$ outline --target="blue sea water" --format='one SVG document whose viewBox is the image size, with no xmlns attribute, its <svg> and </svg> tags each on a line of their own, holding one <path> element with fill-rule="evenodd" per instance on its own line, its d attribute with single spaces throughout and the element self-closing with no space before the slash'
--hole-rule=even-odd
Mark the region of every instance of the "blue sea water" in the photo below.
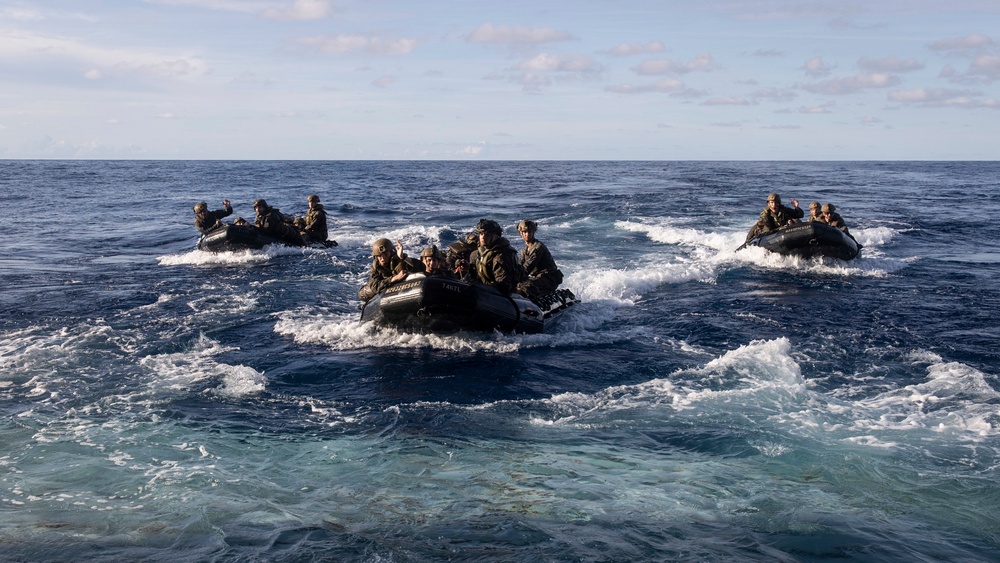
<svg viewBox="0 0 1000 563">
<path fill-rule="evenodd" d="M 1000 245 L 994 224 L 1000 210 L 1000 162 L 270 162 L 0 161 L 0 186 L 5 218 L 0 257 L 0 555 L 3 561 L 745 561 L 996 561 L 1000 555 L 1000 306 Z M 373 239 L 400 239 L 412 255 L 431 243 L 446 247 L 483 217 L 496 218 L 517 248 L 516 221 L 531 217 L 581 302 L 544 335 L 410 334 L 360 324 L 356 290 L 366 279 Z M 318 193 L 330 214 L 332 249 L 275 248 L 217 255 L 194 250 L 193 202 L 231 199 L 238 215 L 251 216 L 251 200 L 262 196 L 286 213 L 304 212 L 308 193 Z M 739 247 L 772 190 L 805 206 L 812 200 L 835 203 L 865 250 L 852 262 L 795 259 Z"/>
</svg>

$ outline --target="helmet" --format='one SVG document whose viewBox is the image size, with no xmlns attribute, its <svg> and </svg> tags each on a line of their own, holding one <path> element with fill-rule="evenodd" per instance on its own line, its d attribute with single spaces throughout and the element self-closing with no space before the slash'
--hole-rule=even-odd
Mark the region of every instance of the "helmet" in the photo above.
<svg viewBox="0 0 1000 563">
<path fill-rule="evenodd" d="M 386 238 L 380 238 L 373 243 L 372 250 L 372 256 L 376 257 L 387 252 L 391 252 L 393 248 L 392 242 Z"/>
<path fill-rule="evenodd" d="M 320 200 L 319 196 L 315 194 L 312 194 L 307 197 L 307 202 L 317 202 L 317 204 Z"/>
<path fill-rule="evenodd" d="M 809 206 L 810 210 L 820 208 L 821 206 L 820 202 L 816 201 L 812 201 Z"/>
<path fill-rule="evenodd" d="M 768 195 L 767 200 L 768 202 L 773 201 L 778 202 L 776 203 L 781 204 L 781 200 L 780 196 L 776 193 L 772 193 Z"/>
<path fill-rule="evenodd" d="M 528 219 L 524 219 L 518 223 L 517 228 L 518 232 L 533 232 L 537 230 L 537 223 Z"/>
<path fill-rule="evenodd" d="M 467 244 L 472 245 L 476 245 L 478 240 L 478 234 L 475 230 L 467 234 L 464 240 Z"/>
<path fill-rule="evenodd" d="M 253 202 L 253 207 L 255 208 L 259 206 L 263 207 L 265 209 L 269 207 L 266 201 L 266 200 L 262 199 L 258 199 Z"/>
<path fill-rule="evenodd" d="M 833 213 L 836 209 L 834 205 L 830 203 L 828 203 L 823 205 L 821 211 L 824 213 Z"/>
<path fill-rule="evenodd" d="M 492 233 L 498 235 L 502 235 L 502 227 L 496 221 L 485 219 L 481 219 L 477 225 L 476 228 L 477 233 Z"/>
<path fill-rule="evenodd" d="M 427 247 L 421 252 L 420 257 L 422 259 L 428 257 L 439 257 L 439 251 L 436 245 Z"/>
<path fill-rule="evenodd" d="M 193 211 L 196 213 L 207 211 L 207 203 L 203 201 L 198 203 L 193 206 Z"/>
</svg>

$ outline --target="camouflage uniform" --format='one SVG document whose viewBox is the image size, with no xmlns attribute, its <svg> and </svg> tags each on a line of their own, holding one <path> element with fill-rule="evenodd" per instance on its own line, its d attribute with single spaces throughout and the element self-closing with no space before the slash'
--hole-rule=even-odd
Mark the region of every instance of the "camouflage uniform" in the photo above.
<svg viewBox="0 0 1000 563">
<path fill-rule="evenodd" d="M 519 264 L 527 278 L 517 285 L 517 291 L 523 295 L 533 299 L 554 291 L 563 280 L 563 275 L 557 266 L 551 254 L 545 245 L 536 239 L 528 242 L 520 255 Z"/>
<path fill-rule="evenodd" d="M 823 206 L 824 212 L 828 212 L 830 214 L 828 218 L 823 218 L 822 222 L 839 229 L 849 236 L 851 236 L 845 222 L 839 214 L 835 212 L 834 207 L 829 204 Z"/>
<path fill-rule="evenodd" d="M 407 265 L 403 260 L 393 253 L 385 266 L 381 265 L 377 257 L 373 258 L 369 276 L 369 282 L 367 283 L 358 290 L 358 298 L 366 302 L 385 289 L 391 284 L 390 279 L 401 271 L 409 271 Z"/>
<path fill-rule="evenodd" d="M 523 275 L 517 260 L 517 253 L 506 238 L 498 236 L 491 246 L 480 246 L 474 256 L 474 266 L 478 281 L 496 288 L 501 293 L 506 295 L 512 293 L 523 279 Z"/>
<path fill-rule="evenodd" d="M 322 204 L 316 203 L 308 211 L 305 216 L 304 233 L 311 241 L 318 242 L 326 241 L 328 236 L 327 215 Z"/>
<path fill-rule="evenodd" d="M 207 233 L 214 229 L 217 222 L 233 213 L 233 210 L 231 206 L 227 206 L 223 209 L 214 211 L 206 211 L 203 213 L 196 213 L 194 223 L 197 229 L 202 233 Z"/>
<path fill-rule="evenodd" d="M 270 236 L 280 239 L 285 242 L 295 245 L 303 245 L 304 241 L 298 231 L 289 224 L 278 209 L 268 206 L 264 203 L 264 209 L 259 210 L 254 222 L 254 226 Z"/>
<path fill-rule="evenodd" d="M 792 208 L 779 204 L 777 210 L 773 212 L 768 206 L 761 212 L 759 220 L 750 231 L 747 236 L 747 241 L 757 236 L 772 232 L 796 220 L 804 217 L 804 210 L 800 208 Z"/>
</svg>

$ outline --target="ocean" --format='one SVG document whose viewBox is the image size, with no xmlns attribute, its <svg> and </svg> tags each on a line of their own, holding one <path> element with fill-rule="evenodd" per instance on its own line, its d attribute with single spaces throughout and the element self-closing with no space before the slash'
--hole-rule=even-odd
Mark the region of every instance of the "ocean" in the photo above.
<svg viewBox="0 0 1000 563">
<path fill-rule="evenodd" d="M 4 220 L 0 266 L 0 561 L 827 561 L 996 561 L 1000 556 L 1000 238 L 990 221 L 1000 215 L 1000 162 L 574 162 L 0 161 Z M 373 240 L 400 239 L 411 256 L 432 243 L 444 247 L 470 231 L 480 218 L 495 219 L 518 250 L 517 221 L 532 218 L 580 302 L 542 335 L 413 334 L 361 324 L 357 290 L 367 279 Z M 275 248 L 217 255 L 195 250 L 192 204 L 231 199 L 237 216 L 253 217 L 251 202 L 260 196 L 287 214 L 303 213 L 312 192 L 327 206 L 334 249 Z M 864 249 L 856 261 L 795 259 L 739 247 L 772 191 L 807 208 L 810 201 L 833 202 Z"/>
</svg>

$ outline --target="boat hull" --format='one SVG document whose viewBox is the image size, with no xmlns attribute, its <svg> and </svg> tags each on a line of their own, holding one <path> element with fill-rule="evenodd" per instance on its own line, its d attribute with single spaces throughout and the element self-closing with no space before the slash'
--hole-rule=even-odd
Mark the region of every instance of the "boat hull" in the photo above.
<svg viewBox="0 0 1000 563">
<path fill-rule="evenodd" d="M 279 244 L 289 246 L 301 246 L 296 244 L 280 239 L 265 234 L 255 227 L 247 225 L 240 225 L 228 224 L 209 232 L 201 237 L 197 244 L 197 249 L 212 252 L 237 251 L 251 249 L 259 249 L 271 244 Z"/>
<path fill-rule="evenodd" d="M 861 246 L 851 237 L 839 229 L 819 222 L 801 222 L 785 226 L 773 232 L 756 237 L 747 242 L 747 246 L 757 246 L 779 254 L 809 258 L 816 256 L 823 256 L 845 260 L 850 260 L 858 256 Z"/>
<path fill-rule="evenodd" d="M 403 281 L 392 285 L 363 305 L 360 320 L 407 330 L 437 333 L 450 333 L 460 331 L 499 331 L 505 333 L 542 333 L 555 316 L 567 308 L 579 302 L 569 290 L 560 290 L 535 303 L 518 294 L 504 295 L 486 284 L 469 283 L 444 277 L 413 274 Z"/>
</svg>

